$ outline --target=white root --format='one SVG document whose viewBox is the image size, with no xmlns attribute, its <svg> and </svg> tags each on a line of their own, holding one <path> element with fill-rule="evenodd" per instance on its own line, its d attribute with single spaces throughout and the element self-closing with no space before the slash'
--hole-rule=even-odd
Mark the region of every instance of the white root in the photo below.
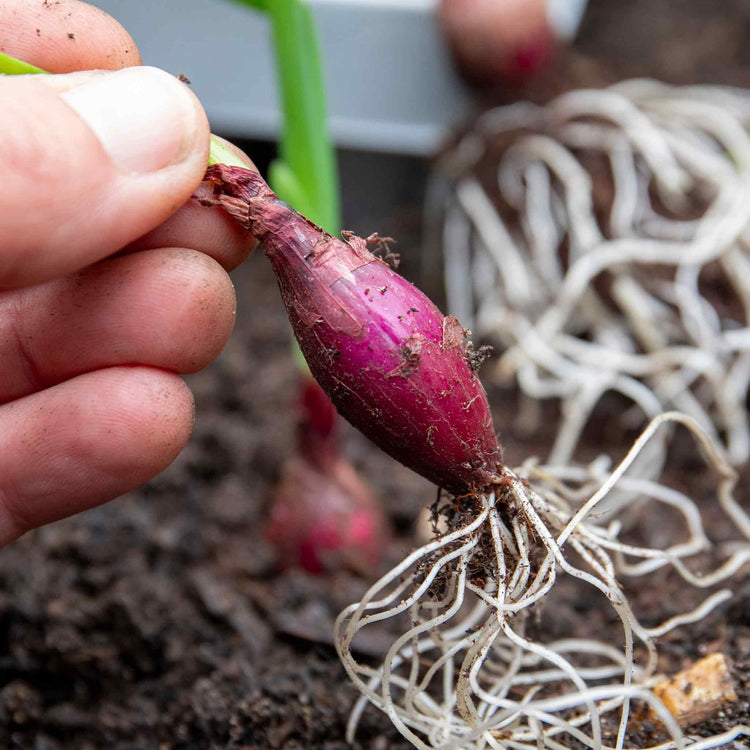
<svg viewBox="0 0 750 750">
<path fill-rule="evenodd" d="M 438 164 L 427 195 L 428 252 L 442 248 L 449 306 L 478 337 L 493 343 L 502 354 L 491 376 L 502 382 L 514 377 L 524 394 L 534 399 L 561 399 L 562 423 L 547 463 L 563 467 L 573 458 L 584 431 L 606 392 L 617 392 L 635 407 L 623 414 L 645 422 L 664 410 L 677 409 L 690 415 L 723 446 L 732 464 L 739 465 L 750 458 L 750 427 L 746 409 L 750 377 L 750 93 L 715 87 L 673 87 L 650 81 L 628 81 L 604 91 L 577 91 L 565 94 L 543 108 L 522 104 L 487 112 Z M 643 466 L 643 477 L 658 470 L 665 457 L 657 451 Z M 508 141 L 499 158 L 488 156 L 489 146 Z M 497 160 L 495 184 L 486 178 L 493 157 Z M 526 430 L 534 413 L 525 408 Z"/>
<path fill-rule="evenodd" d="M 353 740 L 363 710 L 370 703 L 386 713 L 402 735 L 421 750 L 499 748 L 531 750 L 579 747 L 603 750 L 637 747 L 628 740 L 636 719 L 647 711 L 659 719 L 661 736 L 651 750 L 718 748 L 750 733 L 744 724 L 710 738 L 687 736 L 651 689 L 657 682 L 657 638 L 682 625 L 702 620 L 732 595 L 726 581 L 750 560 L 750 520 L 732 497 L 736 476 L 722 449 L 694 418 L 673 411 L 654 418 L 614 471 L 601 459 L 586 467 L 543 466 L 531 460 L 514 472 L 506 468 L 503 483 L 494 493 L 454 502 L 446 516 L 454 529 L 417 550 L 370 588 L 360 603 L 350 605 L 337 619 L 334 638 L 341 661 L 361 695 L 349 719 L 348 738 Z M 632 472 L 637 460 L 667 425 L 682 425 L 691 432 L 717 479 L 718 505 L 738 527 L 738 541 L 713 545 L 704 531 L 699 505 L 683 492 Z M 594 588 L 594 595 L 609 605 L 619 621 L 619 633 L 602 634 L 592 622 L 590 637 L 544 639 L 544 620 L 555 615 L 544 603 L 565 577 L 575 587 Z M 659 622 L 642 625 L 622 586 L 668 566 L 691 586 L 714 589 L 700 602 Z M 637 505 L 640 518 L 668 514 L 668 544 L 649 548 L 627 541 L 628 511 Z M 356 660 L 357 639 L 374 627 L 392 634 L 392 645 L 376 667 Z M 617 491 L 631 499 L 626 503 L 607 503 Z M 533 611 L 540 613 L 542 625 L 534 625 Z"/>
</svg>

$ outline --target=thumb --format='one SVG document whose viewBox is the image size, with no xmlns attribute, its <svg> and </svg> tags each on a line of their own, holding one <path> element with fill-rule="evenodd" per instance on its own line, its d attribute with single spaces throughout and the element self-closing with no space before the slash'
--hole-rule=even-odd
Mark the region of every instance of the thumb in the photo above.
<svg viewBox="0 0 750 750">
<path fill-rule="evenodd" d="M 0 77 L 0 103 L 4 112 L 0 122 L 0 173 L 4 178 L 0 196 L 0 287 L 28 285 L 68 273 L 102 259 L 157 226 L 187 201 L 204 174 L 208 156 L 209 127 L 201 105 L 189 89 L 170 75 L 155 68 L 135 67 L 113 72 L 95 71 L 52 76 Z"/>
</svg>

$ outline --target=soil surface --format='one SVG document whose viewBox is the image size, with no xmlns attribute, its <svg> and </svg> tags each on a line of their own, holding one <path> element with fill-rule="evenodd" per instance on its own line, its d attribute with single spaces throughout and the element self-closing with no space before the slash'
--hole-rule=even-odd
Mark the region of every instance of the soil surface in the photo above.
<svg viewBox="0 0 750 750">
<path fill-rule="evenodd" d="M 279 572 L 261 533 L 265 499 L 293 445 L 296 375 L 289 351 L 288 325 L 269 266 L 259 252 L 234 274 L 238 295 L 237 331 L 215 365 L 188 379 L 196 395 L 198 417 L 192 442 L 173 466 L 146 487 L 107 506 L 31 533 L 0 552 L 0 747 L 57 750 L 61 748 L 263 748 L 344 750 L 346 719 L 356 697 L 330 643 L 332 620 L 345 605 L 358 599 L 371 581 L 344 571 L 329 577 L 315 577 L 300 571 Z M 689 13 L 681 2 L 595 0 L 569 73 L 576 85 L 648 71 L 663 78 L 741 83 L 748 71 L 750 9 L 747 2 L 693 2 Z M 732 660 L 738 699 L 692 730 L 707 735 L 750 717 L 750 581 L 739 579 L 736 596 L 698 626 L 683 628 L 661 640 L 665 670 L 673 672 L 705 654 L 720 650 Z M 381 498 L 391 522 L 393 539 L 383 571 L 414 546 L 414 523 L 420 509 L 434 501 L 434 487 L 386 457 L 351 429 L 343 430 L 344 451 Z M 390 190 L 412 189 L 396 213 L 380 204 L 375 211 L 344 204 L 349 226 L 365 235 L 375 230 L 398 237 L 406 274 L 414 278 L 418 267 L 419 211 L 424 164 L 411 164 L 410 178 L 390 184 Z M 544 434 L 526 435 L 514 431 L 515 393 L 493 391 L 490 396 L 510 464 L 533 454 L 544 455 L 551 443 L 555 419 L 552 413 Z M 613 625 L 601 619 L 599 603 L 572 589 L 559 595 L 552 618 L 542 620 L 548 636 L 570 636 Z M 664 575 L 650 587 L 630 590 L 639 612 L 649 612 L 655 621 L 685 607 L 684 585 L 674 576 Z M 380 750 L 409 748 L 380 713 L 368 708 L 361 722 L 355 747 Z M 709 504 L 709 482 L 690 448 L 676 457 L 676 476 L 685 476 Z M 592 436 L 591 449 L 623 451 L 625 435 L 608 433 L 606 414 L 599 434 Z M 374 173 L 387 160 L 344 155 L 345 177 L 369 165 Z M 650 744 L 659 731 L 645 718 L 638 726 L 638 740 Z M 719 514 L 708 513 L 714 537 L 724 536 Z M 372 641 L 364 647 L 374 655 L 382 653 L 383 644 Z M 641 533 L 658 534 L 658 523 L 647 523 Z M 638 39 L 644 54 L 635 55 L 632 39 Z M 739 499 L 749 505 L 745 480 Z M 357 195 L 358 177 L 347 194 Z"/>
</svg>

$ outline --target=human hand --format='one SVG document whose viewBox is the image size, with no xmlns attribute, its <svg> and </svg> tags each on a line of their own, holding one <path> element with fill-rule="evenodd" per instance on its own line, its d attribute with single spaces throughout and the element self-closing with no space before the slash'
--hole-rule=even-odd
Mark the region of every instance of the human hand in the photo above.
<svg viewBox="0 0 750 750">
<path fill-rule="evenodd" d="M 4 182 L 0 195 L 0 545 L 28 530 L 112 499 L 152 478 L 173 460 L 189 438 L 193 420 L 193 398 L 179 374 L 197 371 L 216 358 L 231 332 L 236 302 L 228 272 L 252 251 L 253 242 L 223 214 L 188 202 L 208 163 L 209 127 L 200 103 L 184 85 L 162 71 L 141 67 L 136 45 L 118 23 L 98 9 L 76 0 L 55 1 L 0 0 L 0 50 L 62 75 L 0 77 L 0 168 Z"/>
</svg>

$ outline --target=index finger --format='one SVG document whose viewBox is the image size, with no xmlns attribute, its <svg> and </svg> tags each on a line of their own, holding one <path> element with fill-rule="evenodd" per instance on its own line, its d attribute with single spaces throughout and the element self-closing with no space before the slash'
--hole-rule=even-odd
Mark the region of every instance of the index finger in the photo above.
<svg viewBox="0 0 750 750">
<path fill-rule="evenodd" d="M 58 73 L 92 69 L 116 69 L 141 64 L 140 55 L 132 38 L 116 20 L 100 9 L 79 0 L 0 0 L 0 51 L 26 61 L 50 72 Z"/>
</svg>

